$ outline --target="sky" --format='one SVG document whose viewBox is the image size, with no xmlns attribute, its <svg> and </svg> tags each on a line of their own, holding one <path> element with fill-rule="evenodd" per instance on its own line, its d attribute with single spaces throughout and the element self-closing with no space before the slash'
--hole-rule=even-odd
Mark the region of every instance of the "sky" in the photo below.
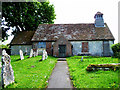
<svg viewBox="0 0 120 90">
<path fill-rule="evenodd" d="M 83 23 L 94 23 L 95 19 L 94 20 L 94 15 L 99 11 L 104 14 L 103 16 L 105 24 L 106 22 L 113 35 L 115 39 L 115 42 L 113 43 L 118 43 L 118 3 L 120 0 L 49 0 L 51 4 L 53 4 L 55 8 L 56 18 L 54 21 L 55 21 L 55 24 L 68 24 L 72 23 L 70 24 Z M 9 43 L 12 39 L 13 37 L 14 36 L 10 37 L 8 41 L 4 42 L 6 43 Z"/>
<path fill-rule="evenodd" d="M 99 11 L 103 13 L 104 22 L 107 23 L 108 26 L 112 33 L 115 38 L 115 42 L 113 43 L 117 43 L 118 41 L 118 3 L 120 0 L 49 0 L 51 4 L 53 4 L 55 6 L 55 10 L 56 16 L 55 24 L 67 24 L 74 23 L 72 24 L 77 23 L 94 23 L 95 19 L 94 20 L 94 15 Z"/>
</svg>

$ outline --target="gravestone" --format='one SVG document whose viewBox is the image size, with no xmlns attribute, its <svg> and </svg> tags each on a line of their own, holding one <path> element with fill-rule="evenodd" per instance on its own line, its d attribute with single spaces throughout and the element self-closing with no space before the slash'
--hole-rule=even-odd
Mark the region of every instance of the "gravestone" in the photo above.
<svg viewBox="0 0 120 90">
<path fill-rule="evenodd" d="M 36 56 L 36 52 L 34 50 L 33 54 L 34 58 Z"/>
<path fill-rule="evenodd" d="M 27 55 L 27 48 L 25 48 L 25 55 Z"/>
<path fill-rule="evenodd" d="M 38 56 L 38 50 L 35 50 L 33 53 L 34 58 L 36 56 Z"/>
<path fill-rule="evenodd" d="M 2 66 L 0 61 L 0 63 L 0 69 Z"/>
<path fill-rule="evenodd" d="M 45 60 L 45 50 L 43 50 L 42 56 L 42 60 Z"/>
<path fill-rule="evenodd" d="M 83 57 L 82 55 L 81 61 L 83 61 Z"/>
<path fill-rule="evenodd" d="M 21 49 L 19 52 L 20 54 L 20 58 L 21 60 L 24 59 L 23 53 Z"/>
<path fill-rule="evenodd" d="M 45 51 L 45 59 L 47 59 L 48 58 L 47 51 Z"/>
<path fill-rule="evenodd" d="M 30 59 L 33 55 L 33 49 L 31 49 L 30 54 Z"/>
<path fill-rule="evenodd" d="M 43 50 L 42 59 L 43 60 L 47 59 L 48 56 L 46 50 Z"/>
<path fill-rule="evenodd" d="M 37 48 L 36 55 L 37 57 L 38 55 L 38 50 Z"/>
<path fill-rule="evenodd" d="M 6 55 L 7 54 L 5 49 L 3 49 L 2 54 L 2 55 Z"/>
<path fill-rule="evenodd" d="M 2 86 L 3 88 L 10 84 L 14 82 L 14 72 L 10 63 L 11 61 L 10 56 L 6 54 L 7 55 L 3 55 L 1 59 L 2 63 L 1 77 L 2 82 Z"/>
</svg>

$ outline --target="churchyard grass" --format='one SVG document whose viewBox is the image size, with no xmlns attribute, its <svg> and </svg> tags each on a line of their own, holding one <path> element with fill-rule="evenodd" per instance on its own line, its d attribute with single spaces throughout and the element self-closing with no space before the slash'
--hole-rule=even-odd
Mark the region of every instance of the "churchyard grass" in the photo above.
<svg viewBox="0 0 120 90">
<path fill-rule="evenodd" d="M 30 56 L 25 56 L 23 60 L 20 60 L 20 56 L 18 55 L 13 55 L 15 56 L 10 56 L 11 58 L 11 64 L 14 71 L 15 81 L 16 82 L 6 87 L 7 88 L 45 88 L 48 84 L 48 82 L 47 82 L 50 76 L 55 65 L 57 61 L 57 58 L 56 58 L 49 56 L 46 60 L 42 61 L 39 62 L 40 59 L 42 59 L 42 56 L 39 56 L 28 58 Z"/>
<path fill-rule="evenodd" d="M 86 71 L 87 66 L 90 64 L 105 64 L 114 63 L 118 63 L 118 59 L 117 58 L 105 57 L 94 57 L 84 56 L 83 61 L 82 63 L 81 58 L 81 56 L 74 56 L 72 57 L 68 57 L 67 60 L 68 65 L 71 79 L 73 83 L 74 87 L 79 88 L 118 88 L 119 84 L 118 83 L 118 70 L 114 71 L 113 70 L 109 71 L 105 71 L 101 70 L 97 71 L 92 71 L 90 72 Z"/>
</svg>

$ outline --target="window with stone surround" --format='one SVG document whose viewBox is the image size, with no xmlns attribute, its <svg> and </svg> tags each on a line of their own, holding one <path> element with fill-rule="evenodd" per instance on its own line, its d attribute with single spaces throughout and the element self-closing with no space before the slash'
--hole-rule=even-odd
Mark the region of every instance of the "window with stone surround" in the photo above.
<svg viewBox="0 0 120 90">
<path fill-rule="evenodd" d="M 38 42 L 37 47 L 40 48 L 46 48 L 46 42 Z"/>
</svg>

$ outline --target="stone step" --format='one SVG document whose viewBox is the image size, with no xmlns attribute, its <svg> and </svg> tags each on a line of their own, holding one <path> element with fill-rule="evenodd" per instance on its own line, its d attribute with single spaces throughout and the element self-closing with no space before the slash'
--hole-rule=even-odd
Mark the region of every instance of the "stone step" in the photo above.
<svg viewBox="0 0 120 90">
<path fill-rule="evenodd" d="M 66 61 L 66 58 L 58 58 L 58 61 Z"/>
</svg>

